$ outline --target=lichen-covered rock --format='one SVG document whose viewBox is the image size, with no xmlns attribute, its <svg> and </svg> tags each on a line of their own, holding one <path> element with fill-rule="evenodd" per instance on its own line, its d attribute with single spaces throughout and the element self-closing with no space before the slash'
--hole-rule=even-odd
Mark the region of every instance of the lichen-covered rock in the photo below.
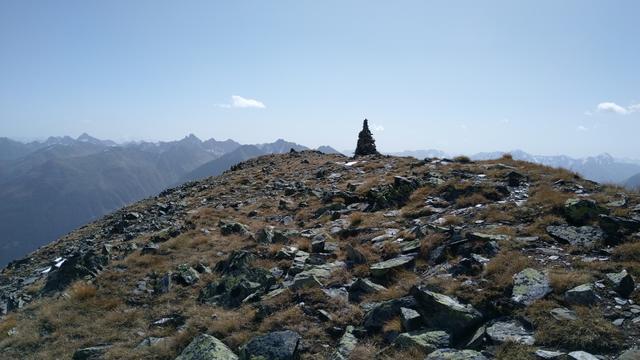
<svg viewBox="0 0 640 360">
<path fill-rule="evenodd" d="M 439 348 L 442 348 L 450 346 L 450 335 L 443 331 L 434 331 L 425 330 L 421 331 L 417 331 L 404 333 L 399 334 L 394 343 L 401 348 L 419 348 L 423 353 L 428 354 Z"/>
<path fill-rule="evenodd" d="M 181 264 L 177 269 L 175 274 L 177 282 L 184 285 L 189 286 L 193 285 L 198 282 L 200 278 L 198 272 L 187 264 Z"/>
<path fill-rule="evenodd" d="M 462 350 L 446 348 L 436 350 L 427 356 L 424 360 L 489 360 L 479 352 L 474 350 Z"/>
<path fill-rule="evenodd" d="M 527 268 L 514 275 L 514 285 L 512 291 L 512 301 L 525 305 L 530 305 L 535 301 L 544 297 L 552 291 L 548 276 L 542 272 L 532 268 Z"/>
<path fill-rule="evenodd" d="M 465 305 L 446 295 L 433 292 L 424 287 L 416 286 L 411 289 L 411 295 L 416 299 L 418 306 L 416 309 L 421 315 L 426 325 L 432 328 L 445 330 L 454 337 L 459 336 L 474 330 L 477 325 L 482 321 L 482 314 L 470 305 Z"/>
<path fill-rule="evenodd" d="M 512 342 L 527 345 L 533 345 L 535 341 L 533 334 L 533 330 L 526 324 L 516 319 L 508 319 L 506 320 L 498 321 L 487 327 L 486 333 L 490 340 L 494 343 L 500 344 L 508 342 Z"/>
<path fill-rule="evenodd" d="M 561 242 L 575 246 L 589 248 L 593 248 L 601 244 L 604 240 L 604 232 L 599 228 L 591 226 L 581 226 L 579 227 L 563 225 L 551 225 L 547 227 L 547 232 L 554 238 Z"/>
<path fill-rule="evenodd" d="M 196 337 L 182 352 L 175 360 L 237 360 L 238 356 L 231 351 L 226 345 L 216 338 L 207 334 L 203 334 Z"/>
<path fill-rule="evenodd" d="M 353 335 L 354 327 L 352 326 L 347 326 L 346 330 L 339 342 L 337 348 L 333 354 L 331 355 L 330 360 L 345 360 L 349 359 L 350 355 L 357 345 L 358 341 L 356 337 Z"/>
<path fill-rule="evenodd" d="M 299 334 L 289 330 L 284 331 L 272 332 L 265 335 L 255 337 L 242 347 L 240 354 L 240 360 L 295 360 L 298 356 L 299 343 L 301 339 Z"/>
<path fill-rule="evenodd" d="M 250 234 L 248 226 L 238 222 L 221 220 L 220 219 L 219 224 L 220 230 L 222 235 L 225 236 L 232 235 L 230 234 L 246 235 Z"/>
</svg>

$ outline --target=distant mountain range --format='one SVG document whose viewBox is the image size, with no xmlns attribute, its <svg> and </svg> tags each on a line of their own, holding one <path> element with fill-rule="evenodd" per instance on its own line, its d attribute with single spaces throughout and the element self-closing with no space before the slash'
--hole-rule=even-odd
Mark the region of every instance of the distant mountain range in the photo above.
<svg viewBox="0 0 640 360">
<path fill-rule="evenodd" d="M 281 139 L 271 143 L 255 145 L 242 145 L 232 140 L 218 141 L 214 139 L 203 141 L 192 134 L 178 141 L 160 142 L 138 142 L 119 144 L 113 141 L 97 139 L 83 133 L 79 138 L 63 137 L 51 137 L 44 141 L 24 143 L 0 137 L 0 267 L 86 223 L 98 218 L 125 205 L 156 194 L 169 187 L 175 186 L 187 181 L 220 174 L 236 163 L 264 154 L 288 152 L 292 148 L 299 150 L 308 148 Z M 326 151 L 336 151 L 329 147 L 322 147 Z"/>
<path fill-rule="evenodd" d="M 603 183 L 612 183 L 632 187 L 636 187 L 640 186 L 640 161 L 628 159 L 617 159 L 606 153 L 595 156 L 583 158 L 573 158 L 564 155 L 550 156 L 533 155 L 521 150 L 507 151 L 509 152 L 501 151 L 477 153 L 469 157 L 474 160 L 486 160 L 499 158 L 507 153 L 511 154 L 514 159 L 537 163 L 553 167 L 564 168 L 578 173 L 587 179 Z M 444 158 L 450 158 L 456 156 L 453 154 L 448 154 L 439 150 L 429 149 L 431 150 L 421 150 L 407 151 L 392 153 L 389 155 L 404 156 L 411 156 L 420 159 L 433 157 Z"/>
</svg>

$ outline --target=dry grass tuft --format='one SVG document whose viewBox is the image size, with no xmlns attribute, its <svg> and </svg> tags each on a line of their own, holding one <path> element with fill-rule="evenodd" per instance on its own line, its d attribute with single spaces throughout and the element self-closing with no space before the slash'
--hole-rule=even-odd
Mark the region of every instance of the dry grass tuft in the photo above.
<svg viewBox="0 0 640 360">
<path fill-rule="evenodd" d="M 521 253 L 516 251 L 502 251 L 487 264 L 485 271 L 485 277 L 491 282 L 492 286 L 501 289 L 503 289 L 511 286 L 513 282 L 513 275 L 523 270 L 528 267 L 532 266 L 532 261 Z"/>
<path fill-rule="evenodd" d="M 536 360 L 537 358 L 535 355 L 535 348 L 530 346 L 525 345 L 512 342 L 508 342 L 499 346 L 496 350 L 496 360 Z"/>
<path fill-rule="evenodd" d="M 635 262 L 640 262 L 640 241 L 636 241 L 638 242 L 625 243 L 618 246 L 614 248 L 614 255 L 617 260 Z"/>
<path fill-rule="evenodd" d="M 458 208 L 462 208 L 471 207 L 479 204 L 483 204 L 488 202 L 487 198 L 483 195 L 479 193 L 475 193 L 470 195 L 459 197 L 456 201 L 456 205 Z"/>
<path fill-rule="evenodd" d="M 394 332 L 398 332 L 398 333 L 402 332 L 402 325 L 401 321 L 399 317 L 396 317 L 389 320 L 384 324 L 382 329 L 384 333 Z"/>
<path fill-rule="evenodd" d="M 355 347 L 350 355 L 349 360 L 369 360 L 376 359 L 377 355 L 380 350 L 376 343 L 370 342 L 362 342 Z"/>
<path fill-rule="evenodd" d="M 590 352 L 612 351 L 620 349 L 623 344 L 622 335 L 619 329 L 606 319 L 598 308 L 575 307 L 575 310 L 578 320 L 556 320 L 550 315 L 549 311 L 558 305 L 550 301 L 539 301 L 527 308 L 526 313 L 533 322 L 536 328 L 535 337 L 538 344 L 564 348 L 571 351 L 576 350 L 582 350 Z"/>
<path fill-rule="evenodd" d="M 77 301 L 83 301 L 94 298 L 97 292 L 97 288 L 93 285 L 85 282 L 80 281 L 75 283 L 70 287 L 69 292 L 71 299 Z"/>
<path fill-rule="evenodd" d="M 549 274 L 550 284 L 553 289 L 554 293 L 558 294 L 562 294 L 568 290 L 573 288 L 579 285 L 587 283 L 593 281 L 593 277 L 590 273 L 582 271 L 574 271 L 568 272 L 564 270 L 554 270 Z"/>
</svg>

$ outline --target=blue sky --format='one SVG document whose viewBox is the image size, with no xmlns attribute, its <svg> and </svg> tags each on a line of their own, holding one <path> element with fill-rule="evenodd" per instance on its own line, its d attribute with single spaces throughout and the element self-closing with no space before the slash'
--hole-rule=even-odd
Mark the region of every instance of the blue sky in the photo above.
<svg viewBox="0 0 640 360">
<path fill-rule="evenodd" d="M 435 148 L 451 152 L 470 153 L 481 151 L 520 149 L 534 153 L 580 156 L 608 152 L 615 156 L 640 158 L 640 69 L 640 1 L 238 1 L 56 1 L 8 0 L 0 2 L 0 136 L 31 138 L 87 132 L 97 137 L 117 139 L 175 139 L 192 132 L 202 138 L 234 139 L 244 143 L 262 143 L 284 138 L 311 146 L 328 144 L 340 149 L 353 148 L 362 119 L 366 116 L 377 130 L 374 134 L 382 151 Z"/>
</svg>

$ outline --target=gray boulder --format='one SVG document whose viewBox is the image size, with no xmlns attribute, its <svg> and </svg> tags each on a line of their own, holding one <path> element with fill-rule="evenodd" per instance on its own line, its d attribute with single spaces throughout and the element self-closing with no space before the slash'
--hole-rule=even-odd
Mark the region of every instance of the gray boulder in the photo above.
<svg viewBox="0 0 640 360">
<path fill-rule="evenodd" d="M 422 319 L 419 313 L 413 309 L 401 307 L 400 309 L 402 326 L 404 330 L 409 332 L 414 331 L 418 329 L 422 326 Z"/>
<path fill-rule="evenodd" d="M 508 342 L 512 342 L 527 345 L 533 345 L 535 341 L 533 334 L 533 330 L 528 326 L 522 322 L 516 319 L 510 319 L 508 320 L 498 321 L 487 327 L 486 334 L 493 343 L 500 344 Z"/>
<path fill-rule="evenodd" d="M 394 343 L 401 348 L 419 348 L 423 353 L 428 354 L 439 348 L 442 348 L 450 346 L 450 335 L 443 331 L 434 331 L 425 330 L 421 331 L 409 332 L 399 334 Z"/>
<path fill-rule="evenodd" d="M 409 308 L 413 308 L 417 305 L 415 299 L 412 297 L 405 297 L 391 300 L 378 303 L 366 304 L 363 307 L 368 310 L 365 315 L 363 322 L 363 326 L 369 331 L 372 332 L 380 330 L 387 321 L 399 315 L 401 307 Z"/>
<path fill-rule="evenodd" d="M 374 277 L 381 277 L 387 274 L 391 270 L 404 268 L 412 266 L 414 262 L 415 257 L 411 255 L 401 255 L 401 256 L 371 265 L 370 268 L 371 272 Z"/>
<path fill-rule="evenodd" d="M 203 334 L 196 337 L 182 352 L 175 360 L 237 360 L 238 358 L 226 345 L 216 338 L 207 334 Z"/>
<path fill-rule="evenodd" d="M 383 286 L 375 283 L 368 279 L 362 278 L 358 278 L 348 289 L 350 301 L 358 301 L 363 295 L 367 294 L 376 293 L 387 289 Z"/>
<path fill-rule="evenodd" d="M 416 286 L 411 289 L 411 294 L 415 299 L 418 305 L 417 310 L 421 315 L 425 324 L 429 327 L 436 329 L 441 329 L 447 331 L 454 337 L 464 334 L 475 329 L 482 319 L 482 314 L 470 305 L 465 305 L 446 295 L 433 292 L 421 286 Z"/>
<path fill-rule="evenodd" d="M 568 303 L 582 305 L 589 305 L 593 304 L 597 302 L 598 298 L 594 290 L 593 284 L 589 283 L 587 284 L 583 284 L 576 287 L 567 291 L 564 295 L 565 299 Z"/>
<path fill-rule="evenodd" d="M 634 291 L 635 287 L 635 283 L 632 277 L 626 270 L 622 270 L 621 272 L 617 273 L 606 273 L 606 279 L 617 293 L 626 298 Z"/>
<path fill-rule="evenodd" d="M 242 347 L 240 355 L 240 360 L 253 360 L 257 359 L 266 360 L 297 360 L 299 343 L 301 338 L 299 334 L 289 330 L 284 331 L 272 332 L 262 336 L 255 337 Z"/>
<path fill-rule="evenodd" d="M 224 236 L 235 234 L 242 235 L 246 235 L 250 234 L 248 226 L 245 225 L 238 222 L 232 221 L 228 221 L 220 220 L 218 225 L 219 225 L 221 233 Z"/>
<path fill-rule="evenodd" d="M 331 355 L 330 360 L 345 360 L 349 359 L 350 355 L 354 349 L 357 345 L 357 338 L 353 335 L 354 327 L 352 326 L 348 326 L 345 332 L 339 341 L 338 346 L 335 352 Z"/>
<path fill-rule="evenodd" d="M 511 298 L 514 302 L 528 306 L 537 300 L 543 298 L 552 291 L 548 276 L 542 272 L 532 268 L 527 268 L 514 275 L 514 285 L 512 291 L 512 296 Z"/>
<path fill-rule="evenodd" d="M 547 231 L 552 237 L 561 242 L 576 246 L 592 248 L 601 244 L 604 239 L 604 232 L 599 228 L 591 226 L 583 226 L 579 227 L 563 225 L 551 225 L 547 227 Z"/>
<path fill-rule="evenodd" d="M 187 264 L 181 264 L 178 268 L 175 274 L 177 282 L 183 285 L 189 286 L 193 285 L 198 282 L 200 278 L 198 272 Z"/>
<path fill-rule="evenodd" d="M 640 359 L 640 348 L 632 348 L 623 352 L 617 359 L 618 360 L 635 360 Z"/>
<path fill-rule="evenodd" d="M 594 200 L 582 198 L 573 198 L 566 201 L 563 209 L 566 220 L 573 225 L 585 225 L 589 222 L 597 218 L 600 214 L 605 212 L 605 209 L 599 207 Z"/>
</svg>

